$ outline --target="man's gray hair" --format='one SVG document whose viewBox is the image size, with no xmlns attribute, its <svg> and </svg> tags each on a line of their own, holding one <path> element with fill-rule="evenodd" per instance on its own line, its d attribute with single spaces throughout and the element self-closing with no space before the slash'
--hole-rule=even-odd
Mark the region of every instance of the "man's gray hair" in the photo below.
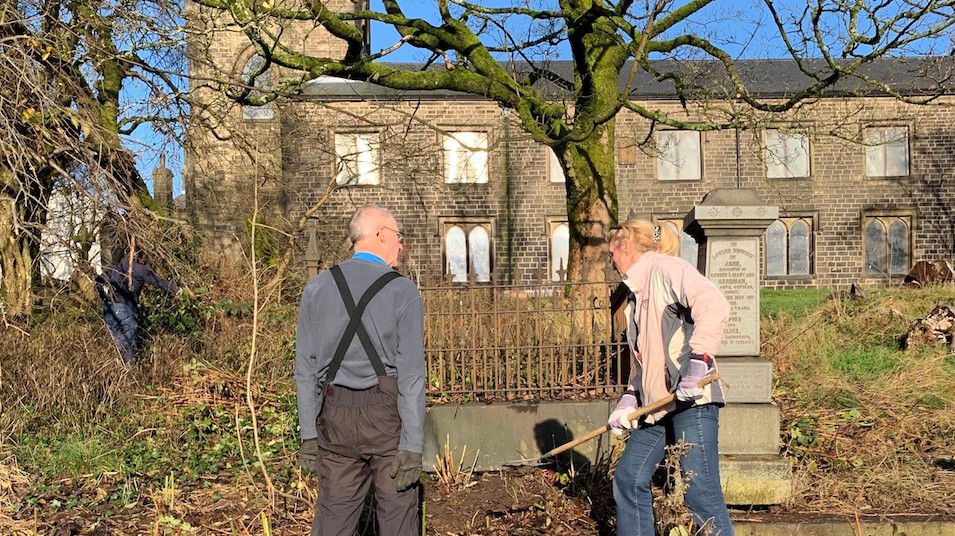
<svg viewBox="0 0 955 536">
<path fill-rule="evenodd" d="M 375 219 L 392 216 L 391 211 L 378 205 L 372 204 L 366 204 L 356 210 L 350 220 L 348 228 L 350 241 L 354 244 L 376 230 L 374 222 Z"/>
</svg>

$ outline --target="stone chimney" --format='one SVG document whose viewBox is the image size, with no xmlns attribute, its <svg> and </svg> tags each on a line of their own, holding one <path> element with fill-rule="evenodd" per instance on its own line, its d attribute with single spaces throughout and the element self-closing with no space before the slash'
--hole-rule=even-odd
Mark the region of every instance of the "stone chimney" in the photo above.
<svg viewBox="0 0 955 536">
<path fill-rule="evenodd" d="M 152 176 L 154 191 L 154 198 L 158 205 L 167 210 L 173 210 L 173 172 L 165 166 L 165 155 L 161 153 L 159 164 L 154 170 Z"/>
</svg>

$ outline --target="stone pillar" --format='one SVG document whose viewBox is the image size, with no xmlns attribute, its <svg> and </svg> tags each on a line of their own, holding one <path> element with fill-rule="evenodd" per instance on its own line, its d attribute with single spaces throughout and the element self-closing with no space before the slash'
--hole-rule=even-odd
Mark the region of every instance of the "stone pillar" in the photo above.
<svg viewBox="0 0 955 536">
<path fill-rule="evenodd" d="M 727 405 L 721 413 L 721 473 L 727 503 L 740 505 L 777 504 L 785 502 L 791 494 L 791 475 L 789 462 L 779 454 L 780 413 L 778 408 L 772 401 L 772 363 L 760 356 L 760 247 L 765 229 L 778 218 L 778 207 L 763 204 L 752 189 L 717 189 L 710 192 L 684 219 L 684 229 L 700 244 L 698 265 L 703 273 L 720 288 L 730 305 L 730 314 L 725 325 L 723 340 L 717 355 L 721 377 L 724 382 Z M 737 445 L 732 452 L 727 450 L 724 445 Z"/>
<path fill-rule="evenodd" d="M 315 223 L 309 222 L 306 227 L 306 231 L 308 239 L 304 257 L 304 262 L 306 270 L 306 278 L 310 279 L 318 274 L 319 266 L 321 261 L 317 243 Z"/>
<path fill-rule="evenodd" d="M 154 198 L 158 205 L 167 210 L 173 210 L 173 172 L 165 166 L 165 155 L 161 153 L 159 164 L 154 170 L 152 174 Z"/>
</svg>

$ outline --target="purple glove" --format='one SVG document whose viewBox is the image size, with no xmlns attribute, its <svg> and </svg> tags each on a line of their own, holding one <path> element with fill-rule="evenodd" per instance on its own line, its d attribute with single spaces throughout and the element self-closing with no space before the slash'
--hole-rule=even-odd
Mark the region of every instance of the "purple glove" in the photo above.
<svg viewBox="0 0 955 536">
<path fill-rule="evenodd" d="M 624 429 L 632 429 L 633 423 L 626 417 L 636 409 L 637 401 L 633 392 L 629 391 L 623 394 L 617 404 L 614 410 L 610 415 L 608 420 L 608 424 L 615 435 L 619 437 L 624 434 Z"/>
<path fill-rule="evenodd" d="M 705 377 L 711 368 L 707 361 L 707 356 L 699 354 L 692 354 L 687 369 L 687 373 L 681 379 L 675 394 L 677 399 L 681 401 L 692 401 L 703 397 L 703 389 L 698 386 L 699 381 Z"/>
</svg>

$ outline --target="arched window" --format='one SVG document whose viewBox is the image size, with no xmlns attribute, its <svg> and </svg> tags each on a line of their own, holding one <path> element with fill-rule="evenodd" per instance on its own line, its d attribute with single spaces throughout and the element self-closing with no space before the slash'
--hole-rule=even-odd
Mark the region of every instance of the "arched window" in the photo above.
<svg viewBox="0 0 955 536">
<path fill-rule="evenodd" d="M 550 276 L 552 281 L 565 281 L 568 264 L 569 254 L 569 227 L 567 223 L 556 223 L 552 228 L 550 239 Z"/>
<path fill-rule="evenodd" d="M 445 248 L 446 266 L 447 272 L 451 274 L 453 282 L 467 282 L 467 240 L 463 229 L 459 225 L 454 225 L 448 229 L 445 235 Z"/>
<path fill-rule="evenodd" d="M 777 220 L 770 225 L 766 232 L 766 276 L 777 276 L 786 275 L 787 228 L 781 221 Z"/>
<path fill-rule="evenodd" d="M 262 71 L 266 61 L 262 56 L 255 54 L 249 58 L 243 66 L 242 71 L 242 82 L 247 84 L 251 83 L 256 89 L 251 92 L 251 97 L 257 97 L 272 89 L 271 72 L 267 69 Z M 246 105 L 242 107 L 242 111 L 243 119 L 250 120 L 270 120 L 274 117 L 273 102 L 262 106 L 254 106 Z"/>
<path fill-rule="evenodd" d="M 813 275 L 812 224 L 812 217 L 784 217 L 774 222 L 768 227 L 764 237 L 765 263 L 765 275 L 769 277 L 804 276 Z"/>
<path fill-rule="evenodd" d="M 795 221 L 791 224 L 789 234 L 790 238 L 789 243 L 789 273 L 796 275 L 808 275 L 810 272 L 810 228 L 808 224 L 805 220 L 800 219 Z"/>
<path fill-rule="evenodd" d="M 866 261 L 865 272 L 867 275 L 880 276 L 888 275 L 886 269 L 886 232 L 883 223 L 877 219 L 871 219 L 866 226 L 865 231 L 865 257 Z"/>
<path fill-rule="evenodd" d="M 489 223 L 469 223 L 455 222 L 447 224 L 444 236 L 445 273 L 452 275 L 452 282 L 468 282 L 472 277 L 475 282 L 487 282 L 491 281 L 493 250 Z"/>
<path fill-rule="evenodd" d="M 888 265 L 890 275 L 903 275 L 908 272 L 909 254 L 908 226 L 900 220 L 897 219 L 889 225 L 888 234 Z"/>
<path fill-rule="evenodd" d="M 698 261 L 699 249 L 697 243 L 694 238 L 685 232 L 681 232 L 681 243 L 680 256 L 691 264 L 699 269 Z"/>
<path fill-rule="evenodd" d="M 475 226 L 471 230 L 468 236 L 468 251 L 470 258 L 470 270 L 475 276 L 476 282 L 486 282 L 490 281 L 490 238 L 486 229 L 481 226 Z"/>
</svg>

